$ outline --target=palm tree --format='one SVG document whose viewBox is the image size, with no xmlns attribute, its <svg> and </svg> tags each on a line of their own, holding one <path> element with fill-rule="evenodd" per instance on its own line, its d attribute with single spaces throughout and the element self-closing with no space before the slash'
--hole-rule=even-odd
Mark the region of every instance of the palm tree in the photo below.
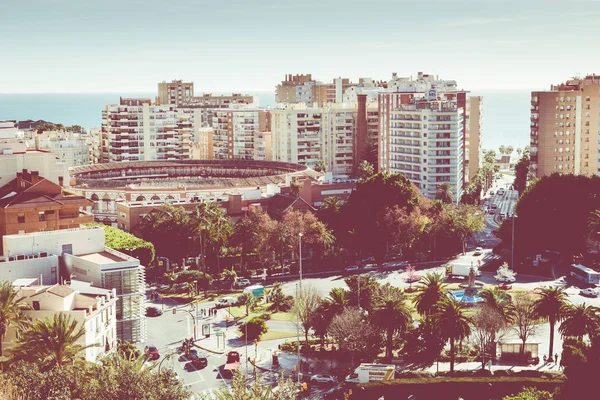
<svg viewBox="0 0 600 400">
<path fill-rule="evenodd" d="M 588 225 L 589 231 L 592 236 L 595 235 L 600 235 L 600 209 L 595 209 L 597 210 L 592 211 L 588 220 Z"/>
<path fill-rule="evenodd" d="M 503 145 L 502 144 L 499 148 L 499 151 L 501 155 L 504 155 L 507 151 L 507 147 Z"/>
<path fill-rule="evenodd" d="M 346 289 L 340 288 L 333 288 L 330 292 L 328 296 L 324 301 L 327 305 L 327 309 L 333 316 L 341 313 L 349 304 L 348 293 Z"/>
<path fill-rule="evenodd" d="M 512 297 L 506 292 L 501 290 L 497 287 L 481 290 L 478 294 L 483 300 L 482 304 L 496 311 L 503 318 L 506 323 L 511 323 L 514 317 L 514 308 L 512 302 Z"/>
<path fill-rule="evenodd" d="M 238 303 L 245 306 L 247 317 L 249 314 L 249 310 L 254 308 L 257 302 L 257 299 L 252 293 L 246 292 L 244 293 L 238 297 Z"/>
<path fill-rule="evenodd" d="M 318 172 L 325 173 L 327 172 L 327 164 L 323 161 L 325 160 L 319 159 L 321 160 L 318 160 L 314 168 L 314 170 Z"/>
<path fill-rule="evenodd" d="M 17 301 L 17 292 L 13 286 L 7 281 L 2 281 L 0 284 L 0 358 L 3 354 L 2 347 L 2 341 L 8 327 L 12 325 L 18 325 L 18 323 L 22 318 L 21 310 L 26 307 L 24 304 Z"/>
<path fill-rule="evenodd" d="M 512 145 L 508 145 L 506 148 L 506 154 L 511 155 L 513 153 L 514 149 Z"/>
<path fill-rule="evenodd" d="M 465 305 L 453 298 L 448 297 L 444 297 L 444 300 L 439 302 L 435 308 L 435 312 L 433 315 L 433 323 L 442 338 L 447 339 L 450 343 L 450 372 L 454 372 L 455 352 L 455 341 L 464 339 L 469 336 L 471 332 L 471 318 L 466 313 Z"/>
<path fill-rule="evenodd" d="M 454 202 L 454 197 L 452 187 L 449 183 L 445 182 L 440 184 L 439 184 L 436 189 L 436 199 L 441 201 L 446 204 L 450 204 Z"/>
<path fill-rule="evenodd" d="M 569 305 L 563 310 L 564 316 L 559 329 L 562 336 L 572 336 L 581 339 L 586 335 L 592 336 L 600 327 L 600 308 L 593 306 L 587 306 L 584 302 L 583 304 Z"/>
<path fill-rule="evenodd" d="M 553 361 L 553 355 L 554 333 L 555 324 L 561 320 L 567 303 L 567 296 L 563 287 L 552 287 L 548 288 L 541 288 L 540 297 L 534 301 L 534 309 L 537 316 L 548 320 L 550 324 L 549 361 Z"/>
<path fill-rule="evenodd" d="M 47 370 L 71 364 L 84 359 L 82 352 L 91 347 L 97 346 L 98 344 L 82 345 L 77 342 L 86 335 L 85 325 L 78 326 L 78 322 L 65 313 L 55 313 L 52 318 L 47 317 L 36 321 L 27 329 L 22 332 L 11 352 L 11 358 L 15 360 L 23 360 L 37 363 L 43 369 Z"/>
<path fill-rule="evenodd" d="M 438 303 L 446 298 L 448 291 L 444 283 L 445 279 L 443 275 L 438 273 L 428 273 L 426 276 L 422 276 L 416 288 L 416 293 L 413 299 L 417 312 L 427 318 L 435 312 L 435 308 Z"/>
<path fill-rule="evenodd" d="M 372 319 L 375 325 L 386 331 L 386 358 L 390 360 L 392 356 L 393 336 L 396 331 L 404 332 L 412 320 L 409 306 L 405 303 L 406 298 L 402 291 L 397 287 L 393 287 L 388 283 L 380 288 L 374 297 L 374 305 Z"/>
<path fill-rule="evenodd" d="M 290 193 L 295 197 L 299 197 L 301 192 L 303 188 L 303 183 L 299 181 L 296 179 L 295 179 L 291 182 L 290 187 Z"/>
</svg>

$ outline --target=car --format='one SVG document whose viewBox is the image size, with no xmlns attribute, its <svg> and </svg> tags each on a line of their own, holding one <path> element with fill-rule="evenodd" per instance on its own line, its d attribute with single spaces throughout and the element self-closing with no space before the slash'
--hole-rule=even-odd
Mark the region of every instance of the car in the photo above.
<svg viewBox="0 0 600 400">
<path fill-rule="evenodd" d="M 490 208 L 488 212 L 488 214 L 493 215 L 495 214 L 495 209 L 491 208 Z"/>
<path fill-rule="evenodd" d="M 359 270 L 359 266 L 355 265 L 351 265 L 353 266 L 346 267 L 345 270 L 347 272 L 357 272 Z"/>
<path fill-rule="evenodd" d="M 246 287 L 251 285 L 251 283 L 248 279 L 244 278 L 240 278 L 242 279 L 238 279 L 234 284 L 235 287 Z"/>
<path fill-rule="evenodd" d="M 497 276 L 496 279 L 496 281 L 504 283 L 513 283 L 517 280 L 516 279 L 515 277 L 501 276 Z"/>
<path fill-rule="evenodd" d="M 206 357 L 204 356 L 199 356 L 199 357 L 191 361 L 192 365 L 197 369 L 202 369 L 207 367 L 208 365 L 208 361 Z"/>
<path fill-rule="evenodd" d="M 160 358 L 160 354 L 158 349 L 156 346 L 152 345 L 148 345 L 145 349 L 145 355 L 148 359 L 153 360 L 157 360 Z"/>
<path fill-rule="evenodd" d="M 215 305 L 216 308 L 221 308 L 233 306 L 236 304 L 236 299 L 233 297 L 223 297 L 216 302 Z"/>
<path fill-rule="evenodd" d="M 584 288 L 586 289 L 582 289 L 579 293 L 580 295 L 588 297 L 598 297 L 599 294 L 597 289 L 591 288 Z"/>
<path fill-rule="evenodd" d="M 497 195 L 502 196 L 505 194 L 505 193 L 504 189 L 499 189 L 497 193 Z"/>
<path fill-rule="evenodd" d="M 335 376 L 327 374 L 317 374 L 310 377 L 311 382 L 326 383 L 335 383 L 337 382 L 337 378 Z"/>
<path fill-rule="evenodd" d="M 155 307 L 147 307 L 146 310 L 146 316 L 149 317 L 155 317 L 160 316 L 163 314 L 162 310 L 159 309 Z"/>
<path fill-rule="evenodd" d="M 368 270 L 371 269 L 375 269 L 377 268 L 377 264 L 366 264 L 364 267 L 364 269 Z"/>
<path fill-rule="evenodd" d="M 484 239 L 480 239 L 478 242 L 481 247 L 485 246 L 486 245 L 486 241 Z"/>
<path fill-rule="evenodd" d="M 474 256 L 481 256 L 483 253 L 483 248 L 481 247 L 476 247 L 474 252 L 473 255 Z"/>
</svg>

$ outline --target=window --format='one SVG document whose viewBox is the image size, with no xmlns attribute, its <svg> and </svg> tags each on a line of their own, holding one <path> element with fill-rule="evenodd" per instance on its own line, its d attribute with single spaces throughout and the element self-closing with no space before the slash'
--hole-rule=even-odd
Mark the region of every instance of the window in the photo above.
<svg viewBox="0 0 600 400">
<path fill-rule="evenodd" d="M 45 221 L 45 213 L 43 212 L 39 212 L 38 215 L 39 221 Z"/>
<path fill-rule="evenodd" d="M 36 310 L 40 310 L 40 302 L 38 301 L 33 301 L 32 304 L 33 309 Z"/>
<path fill-rule="evenodd" d="M 25 217 L 24 213 L 19 213 L 17 217 L 18 223 L 25 223 Z"/>
</svg>

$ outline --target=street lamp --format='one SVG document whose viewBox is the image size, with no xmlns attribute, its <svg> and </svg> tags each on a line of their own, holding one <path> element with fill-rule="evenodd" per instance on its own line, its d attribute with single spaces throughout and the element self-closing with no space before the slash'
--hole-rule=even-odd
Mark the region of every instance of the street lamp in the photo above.
<svg viewBox="0 0 600 400">
<path fill-rule="evenodd" d="M 300 233 L 298 233 L 299 239 L 299 271 L 300 285 L 300 289 L 302 289 L 302 239 L 303 235 L 300 231 Z"/>
<path fill-rule="evenodd" d="M 297 368 L 298 374 L 298 381 L 299 383 L 301 379 L 300 376 L 300 346 L 299 325 L 299 307 L 296 307 L 297 327 L 297 360 L 298 360 L 297 364 L 298 370 Z M 298 301 L 298 284 L 296 284 L 296 298 Z"/>
<path fill-rule="evenodd" d="M 517 216 L 513 211 L 512 220 L 512 253 L 511 251 L 512 264 L 511 266 L 513 270 L 515 269 L 514 260 L 514 240 L 515 224 L 515 220 L 517 217 Z"/>
</svg>

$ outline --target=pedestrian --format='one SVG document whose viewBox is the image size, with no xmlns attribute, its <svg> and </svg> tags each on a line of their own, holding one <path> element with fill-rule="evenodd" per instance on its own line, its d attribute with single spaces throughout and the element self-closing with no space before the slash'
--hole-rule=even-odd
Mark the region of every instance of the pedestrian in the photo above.
<svg viewBox="0 0 600 400">
<path fill-rule="evenodd" d="M 558 365 L 559 357 L 558 353 L 555 354 L 555 357 L 554 361 L 556 365 L 557 363 Z"/>
<path fill-rule="evenodd" d="M 543 359 L 544 364 L 547 364 L 547 356 L 545 355 L 544 354 Z"/>
</svg>

